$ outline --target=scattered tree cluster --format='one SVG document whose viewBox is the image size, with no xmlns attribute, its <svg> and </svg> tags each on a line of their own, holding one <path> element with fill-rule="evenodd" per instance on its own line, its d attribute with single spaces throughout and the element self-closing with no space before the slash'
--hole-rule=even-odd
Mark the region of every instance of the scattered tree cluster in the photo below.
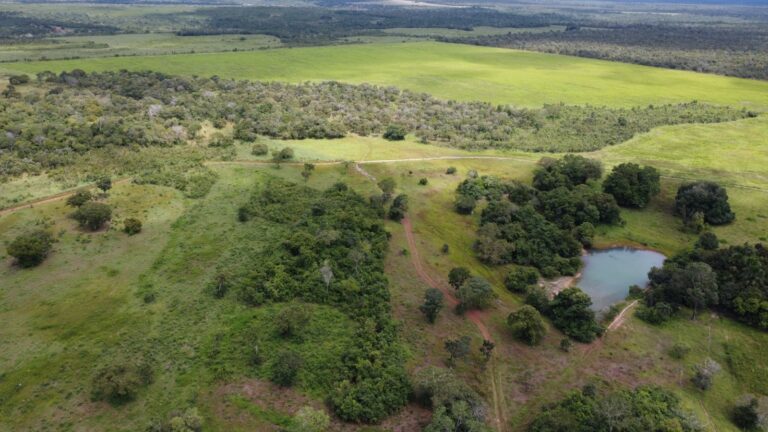
<svg viewBox="0 0 768 432">
<path fill-rule="evenodd" d="M 406 403 L 410 389 L 403 365 L 403 360 L 395 325 L 390 316 L 389 294 L 384 269 L 388 237 L 379 214 L 367 201 L 341 182 L 320 193 L 304 186 L 277 179 L 270 179 L 257 188 L 238 213 L 239 220 L 246 222 L 255 218 L 274 224 L 276 230 L 260 233 L 258 245 L 236 245 L 222 260 L 211 285 L 218 298 L 229 293 L 244 303 L 254 305 L 298 299 L 305 302 L 330 305 L 344 312 L 357 324 L 354 341 L 344 353 L 329 400 L 337 416 L 348 421 L 375 422 L 390 414 Z M 288 350 L 284 359 L 274 362 L 271 368 L 273 381 L 288 386 L 300 378 L 301 361 Z M 301 320 L 292 315 L 279 318 L 287 335 Z"/>
<path fill-rule="evenodd" d="M 631 390 L 623 390 L 599 395 L 593 386 L 588 385 L 581 391 L 572 392 L 560 402 L 547 406 L 528 428 L 529 432 L 549 432 L 558 431 L 581 432 L 606 432 L 613 431 L 634 432 L 663 431 L 700 432 L 706 429 L 690 412 L 684 410 L 678 397 L 671 392 L 659 387 L 641 386 Z"/>
<path fill-rule="evenodd" d="M 392 139 L 409 132 L 431 143 L 468 149 L 509 148 L 532 150 L 583 151 L 618 143 L 654 127 L 668 124 L 727 121 L 747 117 L 747 112 L 695 103 L 627 109 L 551 105 L 538 109 L 520 109 L 477 102 L 442 101 L 425 94 L 368 85 L 352 85 L 333 82 L 295 84 L 236 81 L 213 78 L 184 78 L 149 72 L 111 72 L 87 74 L 81 70 L 59 73 L 41 72 L 23 99 L 16 92 L 0 99 L 0 177 L 14 176 L 73 164 L 79 157 L 93 150 L 112 147 L 138 149 L 149 147 L 165 147 L 194 142 L 222 151 L 234 140 L 253 142 L 261 135 L 279 139 L 338 138 L 350 133 L 361 135 L 388 134 Z M 206 121 L 219 128 L 231 123 L 234 132 L 219 130 L 210 138 L 199 132 Z M 394 135 L 391 125 L 398 125 Z"/>
<path fill-rule="evenodd" d="M 479 395 L 453 374 L 451 370 L 430 366 L 418 372 L 414 380 L 414 395 L 417 401 L 432 409 L 433 415 L 431 422 L 423 431 L 428 432 L 461 431 L 464 432 L 490 432 L 491 430 L 486 424 L 488 415 L 487 409 Z"/>
</svg>

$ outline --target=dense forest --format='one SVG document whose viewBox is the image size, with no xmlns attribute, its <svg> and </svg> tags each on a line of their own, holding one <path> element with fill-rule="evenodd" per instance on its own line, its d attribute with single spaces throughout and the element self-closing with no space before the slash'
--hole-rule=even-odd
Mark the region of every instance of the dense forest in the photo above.
<svg viewBox="0 0 768 432">
<path fill-rule="evenodd" d="M 236 140 L 253 143 L 260 135 L 281 139 L 336 138 L 350 134 L 367 135 L 384 134 L 388 128 L 397 127 L 418 137 L 422 142 L 468 149 L 500 148 L 540 151 L 587 151 L 622 142 L 635 135 L 661 125 L 731 121 L 755 115 L 747 111 L 695 103 L 626 109 L 551 105 L 538 109 L 522 109 L 485 103 L 445 101 L 423 94 L 386 87 L 342 84 L 336 82 L 293 84 L 176 77 L 155 73 L 110 72 L 89 74 L 77 70 L 56 75 L 47 71 L 30 80 L 25 76 L 13 76 L 0 101 L 0 177 L 5 178 L 70 165 L 94 149 L 169 147 L 193 142 L 219 148 L 229 146 Z M 208 135 L 201 132 L 205 121 L 213 126 L 215 133 Z M 232 125 L 229 133 L 222 128 Z"/>
<path fill-rule="evenodd" d="M 0 41 L 3 39 L 12 39 L 57 35 L 109 34 L 115 33 L 118 29 L 112 27 L 94 23 L 73 22 L 31 17 L 14 12 L 4 12 L 0 11 Z"/>
<path fill-rule="evenodd" d="M 607 26 L 599 28 L 572 26 L 565 31 L 534 33 L 510 33 L 503 35 L 443 39 L 454 42 L 522 49 L 624 62 L 675 69 L 680 69 L 759 79 L 768 79 L 768 26 L 754 24 L 716 25 L 632 24 L 634 25 Z"/>
</svg>

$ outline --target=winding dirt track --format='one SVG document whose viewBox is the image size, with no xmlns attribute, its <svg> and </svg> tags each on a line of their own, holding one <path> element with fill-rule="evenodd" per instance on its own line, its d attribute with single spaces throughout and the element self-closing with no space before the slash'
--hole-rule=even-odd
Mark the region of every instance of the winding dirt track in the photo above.
<svg viewBox="0 0 768 432">
<path fill-rule="evenodd" d="M 88 184 L 90 185 L 83 186 L 44 197 L 22 203 L 14 206 L 8 207 L 4 209 L 0 209 L 0 217 L 22 209 L 30 208 L 36 205 L 52 202 L 67 198 L 79 191 L 87 189 L 95 186 L 95 184 Z M 132 178 L 123 178 L 113 182 L 113 185 L 124 183 L 130 181 Z"/>
</svg>

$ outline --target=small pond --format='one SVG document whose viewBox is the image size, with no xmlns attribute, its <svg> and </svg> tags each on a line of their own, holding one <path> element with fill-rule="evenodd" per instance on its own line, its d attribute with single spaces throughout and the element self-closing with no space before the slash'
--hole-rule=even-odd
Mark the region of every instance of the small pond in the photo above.
<svg viewBox="0 0 768 432">
<path fill-rule="evenodd" d="M 627 248 L 614 248 L 591 251 L 582 257 L 584 264 L 581 275 L 576 284 L 580 288 L 592 298 L 594 310 L 601 311 L 625 299 L 628 294 L 630 286 L 637 285 L 644 287 L 648 282 L 647 274 L 652 267 L 660 267 L 665 260 L 665 256 L 655 251 Z"/>
</svg>

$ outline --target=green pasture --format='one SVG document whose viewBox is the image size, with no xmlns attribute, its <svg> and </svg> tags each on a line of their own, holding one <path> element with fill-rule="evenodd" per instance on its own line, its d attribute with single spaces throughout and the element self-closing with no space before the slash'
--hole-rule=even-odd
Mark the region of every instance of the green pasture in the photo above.
<svg viewBox="0 0 768 432">
<path fill-rule="evenodd" d="M 258 49 L 279 47 L 281 43 L 277 37 L 262 35 L 223 35 L 201 36 L 180 36 L 170 33 L 148 33 L 144 34 L 132 34 L 58 37 L 0 46 L 0 62 L 118 56 L 153 55 L 170 55 L 174 54 L 231 51 L 249 51 Z"/>
<path fill-rule="evenodd" d="M 546 103 L 593 104 L 625 107 L 696 100 L 718 104 L 729 104 L 761 110 L 768 107 L 768 82 L 757 81 L 580 58 L 522 51 L 432 42 L 349 45 L 303 48 L 291 48 L 239 53 L 221 53 L 134 57 L 129 62 L 119 58 L 102 58 L 5 64 L 0 67 L 0 73 L 34 73 L 46 70 L 60 71 L 80 68 L 90 71 L 127 69 L 134 70 L 152 70 L 181 75 L 219 76 L 239 79 L 276 80 L 293 82 L 331 80 L 396 86 L 416 91 L 427 92 L 439 97 L 470 101 L 482 101 L 523 106 L 540 106 Z"/>
</svg>

